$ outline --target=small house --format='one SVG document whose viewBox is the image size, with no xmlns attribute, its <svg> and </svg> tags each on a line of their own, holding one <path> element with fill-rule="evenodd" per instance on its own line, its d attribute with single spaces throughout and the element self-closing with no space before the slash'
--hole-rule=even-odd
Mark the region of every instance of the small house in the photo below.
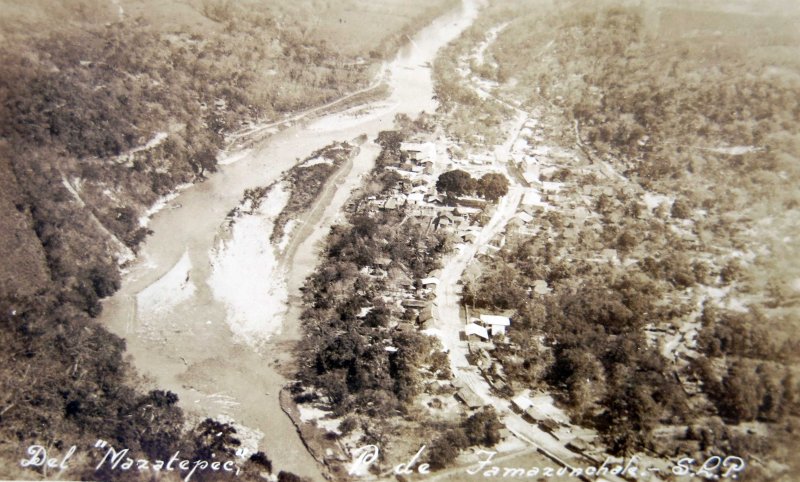
<svg viewBox="0 0 800 482">
<path fill-rule="evenodd" d="M 523 211 L 523 212 L 516 213 L 515 218 L 523 222 L 521 223 L 527 224 L 533 221 L 534 217 L 529 214 Z"/>
<path fill-rule="evenodd" d="M 524 410 L 524 414 L 527 415 L 529 421 L 536 422 L 537 422 L 540 416 L 540 413 L 534 408 L 532 404 L 530 406 Z"/>
<path fill-rule="evenodd" d="M 584 454 L 586 452 L 590 452 L 592 449 L 591 445 L 585 440 L 580 438 L 576 437 L 565 445 L 566 448 L 580 454 Z"/>
<path fill-rule="evenodd" d="M 429 304 L 421 309 L 418 316 L 418 321 L 423 327 L 427 329 L 430 322 L 435 321 L 433 314 L 433 305 Z"/>
<path fill-rule="evenodd" d="M 446 228 L 451 226 L 456 222 L 453 216 L 447 213 L 444 213 L 435 219 L 434 223 L 437 228 Z"/>
<path fill-rule="evenodd" d="M 410 299 L 406 299 L 401 301 L 401 305 L 406 308 L 423 309 L 429 304 L 425 300 Z"/>
<path fill-rule="evenodd" d="M 473 390 L 468 386 L 465 385 L 458 389 L 455 395 L 457 399 L 461 400 L 468 408 L 473 409 L 479 408 L 485 405 L 483 399 Z"/>
<path fill-rule="evenodd" d="M 615 263 L 618 261 L 617 253 L 617 249 L 603 249 L 600 254 L 602 259 L 610 262 Z"/>
<path fill-rule="evenodd" d="M 440 195 L 433 194 L 429 194 L 425 199 L 426 202 L 434 204 L 443 204 L 444 202 L 444 196 Z"/>
<path fill-rule="evenodd" d="M 397 199 L 393 197 L 388 199 L 387 199 L 383 206 L 384 211 L 385 210 L 395 210 L 398 208 L 399 204 Z"/>
<path fill-rule="evenodd" d="M 489 334 L 487 329 L 475 323 L 470 323 L 465 326 L 464 332 L 467 337 L 472 336 L 477 336 L 485 340 L 489 340 Z"/>
<path fill-rule="evenodd" d="M 481 211 L 481 209 L 473 207 L 465 206 L 460 205 L 455 208 L 453 212 L 454 215 L 467 219 L 471 215 L 479 214 Z"/>
<path fill-rule="evenodd" d="M 500 334 L 505 334 L 506 330 L 506 327 L 510 326 L 510 318 L 505 316 L 493 315 L 489 315 L 483 314 L 479 317 L 484 326 L 490 329 L 492 336 Z"/>
<path fill-rule="evenodd" d="M 572 241 L 576 241 L 579 236 L 579 230 L 573 227 L 568 227 L 570 228 L 564 228 L 561 232 L 562 235 L 565 240 Z"/>
<path fill-rule="evenodd" d="M 416 162 L 427 160 L 432 161 L 436 161 L 436 148 L 435 144 L 429 142 L 427 143 L 422 143 L 402 142 L 400 146 L 400 150 L 408 155 L 408 158 Z"/>
<path fill-rule="evenodd" d="M 531 186 L 535 185 L 539 183 L 539 178 L 538 169 L 536 173 L 535 173 L 528 171 L 523 172 L 523 177 L 526 182 Z"/>
<path fill-rule="evenodd" d="M 526 412 L 529 408 L 533 406 L 533 402 L 526 396 L 523 394 L 512 399 L 512 403 L 522 412 Z"/>
<path fill-rule="evenodd" d="M 558 182 L 544 181 L 542 184 L 542 190 L 549 194 L 556 194 L 561 192 L 562 183 Z"/>
<path fill-rule="evenodd" d="M 424 194 L 419 192 L 413 192 L 407 195 L 407 202 L 410 204 L 422 204 L 424 201 Z"/>
<path fill-rule="evenodd" d="M 421 284 L 423 288 L 430 289 L 436 289 L 439 283 L 439 279 L 435 277 L 429 277 L 421 280 Z"/>
<path fill-rule="evenodd" d="M 368 307 L 362 307 L 359 312 L 356 316 L 357 319 L 364 319 L 371 312 L 374 307 L 370 306 L 366 306 Z"/>
<path fill-rule="evenodd" d="M 523 205 L 532 205 L 541 204 L 542 202 L 540 193 L 534 189 L 527 189 L 524 194 L 521 203 Z"/>
<path fill-rule="evenodd" d="M 392 283 L 396 286 L 402 289 L 408 289 L 413 288 L 413 281 L 403 270 L 399 268 L 394 267 L 389 269 L 389 277 Z"/>
<path fill-rule="evenodd" d="M 538 424 L 541 429 L 551 434 L 558 430 L 559 426 L 558 422 L 557 422 L 550 418 L 545 418 L 538 421 Z"/>
<path fill-rule="evenodd" d="M 489 245 L 490 247 L 499 248 L 497 249 L 502 248 L 505 246 L 506 241 L 506 237 L 503 233 L 499 233 L 496 235 L 490 240 Z"/>
</svg>

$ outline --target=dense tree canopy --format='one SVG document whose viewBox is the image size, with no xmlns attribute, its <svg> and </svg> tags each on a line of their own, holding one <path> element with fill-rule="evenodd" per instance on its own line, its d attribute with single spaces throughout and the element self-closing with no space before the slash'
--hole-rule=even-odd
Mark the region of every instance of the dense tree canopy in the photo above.
<svg viewBox="0 0 800 482">
<path fill-rule="evenodd" d="M 438 191 L 454 196 L 461 196 L 474 193 L 477 186 L 475 181 L 470 174 L 462 170 L 458 169 L 443 173 L 439 176 L 436 183 L 436 187 Z"/>
<path fill-rule="evenodd" d="M 479 179 L 477 187 L 477 193 L 486 199 L 493 202 L 507 194 L 509 186 L 508 178 L 502 174 L 496 173 L 487 173 Z"/>
<path fill-rule="evenodd" d="M 468 172 L 458 169 L 442 173 L 438 178 L 436 184 L 437 191 L 456 197 L 476 194 L 492 202 L 496 201 L 508 192 L 509 184 L 507 177 L 499 173 L 488 173 L 476 180 Z"/>
</svg>

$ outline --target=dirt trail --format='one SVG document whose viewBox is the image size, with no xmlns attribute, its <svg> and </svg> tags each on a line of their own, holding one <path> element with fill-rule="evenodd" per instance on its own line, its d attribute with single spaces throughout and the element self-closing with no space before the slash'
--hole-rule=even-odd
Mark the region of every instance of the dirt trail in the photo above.
<svg viewBox="0 0 800 482">
<path fill-rule="evenodd" d="M 511 402 L 494 394 L 488 382 L 475 366 L 470 365 L 467 359 L 468 349 L 466 342 L 460 340 L 460 334 L 464 329 L 466 322 L 462 317 L 460 279 L 480 248 L 488 245 L 491 238 L 505 230 L 506 225 L 515 214 L 525 190 L 514 175 L 508 172 L 512 183 L 508 193 L 500 202 L 490 220 L 483 228 L 475 241 L 466 245 L 456 254 L 445 260 L 436 294 L 435 327 L 427 331 L 439 337 L 449 356 L 454 378 L 477 394 L 486 405 L 494 407 L 506 428 L 520 439 L 535 447 L 536 451 L 563 466 L 580 467 L 586 461 L 564 446 L 568 440 L 560 440 L 527 421 L 511 409 Z M 507 169 L 512 148 L 529 116 L 527 112 L 476 85 L 475 78 L 467 73 L 461 77 L 479 97 L 501 103 L 515 113 L 514 119 L 509 123 L 505 142 L 496 149 L 496 162 L 501 160 Z M 487 41 L 480 45 L 479 56 L 482 60 L 483 52 L 496 37 L 496 31 L 503 26 L 490 31 Z M 604 171 L 609 177 L 621 176 L 607 163 L 603 163 Z M 622 482 L 619 477 L 608 475 L 609 481 Z M 572 426 L 569 430 L 578 431 L 580 427 Z M 659 481 L 658 477 L 650 474 L 652 480 Z M 543 51 L 552 46 L 550 42 Z"/>
<path fill-rule="evenodd" d="M 478 370 L 467 361 L 468 349 L 465 342 L 461 341 L 460 334 L 466 326 L 461 314 L 461 286 L 459 282 L 466 268 L 473 260 L 479 248 L 487 245 L 494 236 L 504 230 L 508 222 L 514 215 L 524 192 L 520 186 L 512 186 L 507 195 L 503 197 L 490 220 L 482 229 L 475 242 L 467 245 L 458 253 L 446 260 L 436 293 L 436 327 L 428 331 L 439 337 L 448 353 L 454 377 L 475 392 L 486 404 L 495 407 L 507 428 L 521 439 L 566 460 L 574 459 L 575 455 L 549 434 L 528 422 L 511 410 L 509 401 L 493 394 L 488 382 Z"/>
<path fill-rule="evenodd" d="M 283 253 L 281 263 L 285 267 L 291 266 L 290 292 L 296 292 L 300 287 L 307 276 L 311 274 L 316 263 L 318 245 L 326 236 L 330 227 L 336 219 L 341 207 L 349 196 L 353 189 L 359 185 L 363 175 L 371 169 L 376 158 L 380 151 L 380 147 L 371 141 L 360 146 L 359 152 L 354 159 L 349 159 L 328 181 L 320 194 L 307 214 L 298 220 L 300 224 L 291 235 L 291 239 Z"/>
</svg>

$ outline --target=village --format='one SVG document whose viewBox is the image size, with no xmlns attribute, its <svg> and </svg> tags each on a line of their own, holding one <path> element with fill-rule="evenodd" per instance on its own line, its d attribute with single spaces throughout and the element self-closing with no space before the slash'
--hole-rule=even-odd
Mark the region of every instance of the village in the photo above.
<svg viewBox="0 0 800 482">
<path fill-rule="evenodd" d="M 514 452 L 532 442 L 546 458 L 564 467 L 601 463 L 609 456 L 595 442 L 597 432 L 572 424 L 568 415 L 558 407 L 550 394 L 521 387 L 508 381 L 501 362 L 492 355 L 497 346 L 512 352 L 521 349 L 506 335 L 516 315 L 513 310 L 484 310 L 463 306 L 460 294 L 466 281 L 478 279 L 485 266 L 491 265 L 504 247 L 538 237 L 559 243 L 558 257 L 566 258 L 583 231 L 603 231 L 603 216 L 595 211 L 599 198 L 616 196 L 617 191 L 633 192 L 615 176 L 607 176 L 601 168 L 582 161 L 575 153 L 547 146 L 529 147 L 543 140 L 544 130 L 534 116 L 526 121 L 506 146 L 468 154 L 456 143 L 423 131 L 415 139 L 399 143 L 398 163 L 383 168 L 396 174 L 396 184 L 383 192 L 370 195 L 346 205 L 350 215 L 373 216 L 380 212 L 397 212 L 404 218 L 420 219 L 430 232 L 445 234 L 451 241 L 451 254 L 444 257 L 441 266 L 416 279 L 401 265 L 386 256 L 376 259 L 374 266 L 362 268 L 362 275 L 386 281 L 387 288 L 381 294 L 385 309 L 404 314 L 388 328 L 417 330 L 438 338 L 449 359 L 451 377 L 435 377 L 425 382 L 428 388 L 417 400 L 435 418 L 447 419 L 492 407 L 503 420 L 500 450 Z M 436 190 L 436 181 L 442 174 L 460 169 L 474 178 L 497 172 L 510 180 L 508 194 L 496 204 L 474 195 L 452 196 Z M 301 417 L 337 434 L 339 424 L 323 410 L 299 404 Z M 350 460 L 346 455 L 360 447 L 360 431 L 339 435 L 340 456 L 329 450 L 329 456 L 340 463 Z M 597 251 L 593 262 L 617 265 L 621 262 L 616 249 L 604 248 Z M 552 290 L 543 278 L 526 287 L 531 300 Z M 356 317 L 366 320 L 375 306 L 362 306 Z M 562 229 L 554 230 L 548 220 L 557 215 Z M 399 349 L 389 343 L 382 348 L 390 354 Z M 590 182 L 603 177 L 603 183 Z"/>
<path fill-rule="evenodd" d="M 575 270 L 598 279 L 623 279 L 628 270 L 658 270 L 669 284 L 649 294 L 654 300 L 652 319 L 641 327 L 647 349 L 659 353 L 669 364 L 663 371 L 698 413 L 709 412 L 709 401 L 701 392 L 702 382 L 695 373 L 695 362 L 700 356 L 701 315 L 707 303 L 743 313 L 747 309 L 726 285 L 725 278 L 710 275 L 723 269 L 722 263 L 740 256 L 732 249 L 706 245 L 695 221 L 702 210 L 687 208 L 678 195 L 663 195 L 615 171 L 626 166 L 586 151 L 578 126 L 560 124 L 557 106 L 543 104 L 529 109 L 498 97 L 497 84 L 473 74 L 474 61 L 503 26 L 491 31 L 486 40 L 458 63 L 458 73 L 464 86 L 484 102 L 502 104 L 502 120 L 482 116 L 481 127 L 494 126 L 488 131 L 456 139 L 441 125 L 414 131 L 386 149 L 397 151 L 382 169 L 394 175 L 384 189 L 348 203 L 347 213 L 368 218 L 391 212 L 399 218 L 398 229 L 411 218 L 426 226 L 425 232 L 447 237 L 448 250 L 430 271 L 415 275 L 398 260 L 383 256 L 361 271 L 367 276 L 384 280 L 387 287 L 381 294 L 384 308 L 403 315 L 391 318 L 389 328 L 425 333 L 438 340 L 451 370 L 422 370 L 424 390 L 413 401 L 434 421 L 452 421 L 493 409 L 502 423 L 498 453 L 512 454 L 532 445 L 541 456 L 565 468 L 616 460 L 598 430 L 587 427 L 565 400 L 563 384 L 553 391 L 542 382 L 526 383 L 508 373 L 537 363 L 511 335 L 515 325 L 525 318 L 512 307 L 502 308 L 481 290 L 493 282 L 498 267 L 513 266 L 518 252 L 532 253 L 526 265 L 540 265 L 519 289 L 528 306 L 540 305 L 557 288 L 578 291 L 582 282 Z M 636 453 L 642 462 L 665 474 L 676 449 L 700 454 L 702 443 L 688 426 L 665 423 L 653 432 L 650 453 Z M 473 181 L 497 174 L 507 180 L 507 188 L 499 199 L 488 199 L 467 188 L 459 194 L 441 188 L 442 176 L 456 172 Z M 341 452 L 336 459 L 343 464 L 364 439 L 358 430 L 339 436 Z M 305 418 L 339 434 L 336 422 L 323 411 L 308 412 Z M 554 344 L 541 334 L 533 343 L 540 359 L 554 358 Z M 466 451 L 453 461 L 463 467 L 474 461 L 474 452 Z M 361 306 L 357 317 L 366 321 L 375 306 Z M 401 348 L 385 342 L 384 351 L 396 354 Z M 693 259 L 680 257 L 691 251 Z M 583 388 L 591 391 L 593 381 Z"/>
</svg>

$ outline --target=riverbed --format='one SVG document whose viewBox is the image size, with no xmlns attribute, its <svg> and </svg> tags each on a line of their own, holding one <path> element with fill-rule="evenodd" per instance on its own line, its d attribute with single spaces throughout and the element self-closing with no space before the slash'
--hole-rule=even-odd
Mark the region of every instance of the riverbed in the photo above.
<svg viewBox="0 0 800 482">
<path fill-rule="evenodd" d="M 189 417 L 212 417 L 235 423 L 250 449 L 262 450 L 273 460 L 275 470 L 286 470 L 321 481 L 321 470 L 305 449 L 290 420 L 280 410 L 278 395 L 291 373 L 291 348 L 301 335 L 298 324 L 300 286 L 316 265 L 317 249 L 331 225 L 340 219 L 342 206 L 363 175 L 372 168 L 379 148 L 371 142 L 381 130 L 391 129 L 395 115 L 402 112 L 411 116 L 435 110 L 430 65 L 439 49 L 470 25 L 477 15 L 477 0 L 465 0 L 462 7 L 434 21 L 416 34 L 387 67 L 390 97 L 343 112 L 305 120 L 277 133 L 245 151 L 231 154 L 235 161 L 224 165 L 205 181 L 184 190 L 149 221 L 153 233 L 124 277 L 120 291 L 105 301 L 101 322 L 127 341 L 128 352 L 136 369 L 152 381 L 152 386 L 176 392 Z M 303 225 L 294 228 L 295 239 L 277 271 L 274 266 L 263 266 L 269 273 L 250 273 L 260 266 L 248 266 L 249 276 L 232 276 L 230 282 L 240 284 L 272 282 L 281 285 L 286 309 L 276 311 L 269 323 L 273 334 L 257 345 L 246 342 L 230 328 L 231 296 L 220 299 L 219 279 L 209 284 L 214 274 L 214 254 L 227 234 L 224 226 L 227 214 L 239 204 L 245 189 L 270 185 L 295 163 L 332 142 L 354 139 L 364 133 L 370 138 L 354 161 L 334 178 L 335 186 Z M 269 233 L 265 233 L 262 249 L 276 249 L 269 244 Z M 231 243 L 231 249 L 248 243 Z"/>
</svg>

